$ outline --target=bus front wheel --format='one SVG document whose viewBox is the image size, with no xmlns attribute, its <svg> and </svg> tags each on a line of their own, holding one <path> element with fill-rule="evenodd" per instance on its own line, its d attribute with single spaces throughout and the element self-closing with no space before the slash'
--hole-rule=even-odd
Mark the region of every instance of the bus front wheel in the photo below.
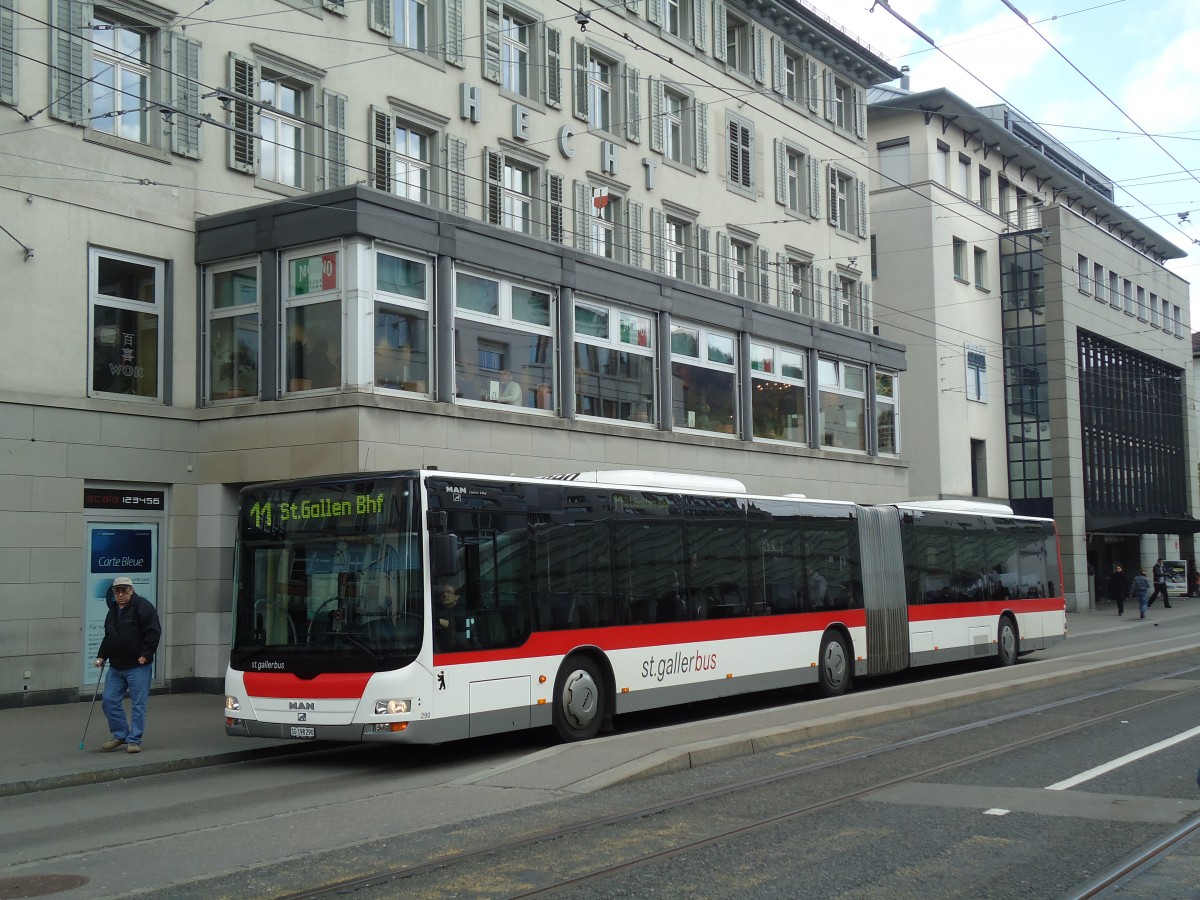
<svg viewBox="0 0 1200 900">
<path fill-rule="evenodd" d="M 843 695 L 849 688 L 852 674 L 850 657 L 844 637 L 835 630 L 826 634 L 821 643 L 818 664 L 819 685 L 823 695 L 827 697 L 835 697 Z"/>
<path fill-rule="evenodd" d="M 572 742 L 590 739 L 596 735 L 603 721 L 605 708 L 604 681 L 595 662 L 585 656 L 576 656 L 566 661 L 560 670 L 555 685 L 554 694 L 553 723 L 558 736 L 564 741 Z"/>
<path fill-rule="evenodd" d="M 1017 661 L 1019 652 L 1019 640 L 1016 626 L 1011 617 L 1006 615 L 1001 617 L 998 627 L 996 665 L 1000 667 L 1006 667 L 1014 665 Z"/>
</svg>

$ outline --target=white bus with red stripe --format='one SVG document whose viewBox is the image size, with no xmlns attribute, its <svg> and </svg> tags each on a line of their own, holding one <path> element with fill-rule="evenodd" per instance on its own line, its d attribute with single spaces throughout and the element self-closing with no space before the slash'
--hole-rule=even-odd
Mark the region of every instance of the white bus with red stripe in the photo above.
<svg viewBox="0 0 1200 900">
<path fill-rule="evenodd" d="M 620 713 L 815 682 L 827 696 L 846 691 L 854 678 L 958 659 L 989 659 L 1006 666 L 1065 637 L 1065 610 L 1054 522 L 1014 515 L 1004 506 L 951 502 L 865 506 L 844 502 L 750 495 L 738 482 L 661 473 L 610 472 L 539 479 L 417 471 L 256 485 L 242 491 L 237 540 L 233 643 L 226 679 L 226 728 L 228 735 L 351 741 L 436 742 L 549 725 L 566 741 L 591 737 Z"/>
</svg>

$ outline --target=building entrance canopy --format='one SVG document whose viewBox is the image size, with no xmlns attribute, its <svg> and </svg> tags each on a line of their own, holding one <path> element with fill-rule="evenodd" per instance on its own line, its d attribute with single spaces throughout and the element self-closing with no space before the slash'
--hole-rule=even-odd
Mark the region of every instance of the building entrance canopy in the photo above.
<svg viewBox="0 0 1200 900">
<path fill-rule="evenodd" d="M 1087 532 L 1095 534 L 1099 533 L 1122 534 L 1165 534 L 1188 535 L 1200 533 L 1200 520 L 1186 515 L 1170 516 L 1132 516 L 1113 515 L 1103 516 L 1087 515 Z"/>
</svg>

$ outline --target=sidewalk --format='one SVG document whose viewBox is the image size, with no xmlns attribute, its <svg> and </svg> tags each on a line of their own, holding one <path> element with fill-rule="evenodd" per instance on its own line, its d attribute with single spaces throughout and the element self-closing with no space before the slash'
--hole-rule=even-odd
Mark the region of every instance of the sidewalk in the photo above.
<svg viewBox="0 0 1200 900">
<path fill-rule="evenodd" d="M 489 772 L 488 783 L 520 784 L 535 776 L 542 788 L 554 781 L 563 790 L 584 791 L 652 772 L 687 767 L 709 759 L 733 756 L 801 740 L 846 726 L 846 720 L 882 722 L 927 703 L 965 703 L 992 690 L 1010 690 L 1017 683 L 1034 680 L 1043 685 L 1052 677 L 1072 678 L 1081 670 L 1128 666 L 1132 659 L 1042 660 L 1036 655 L 1007 670 L 981 670 L 958 677 L 821 700 L 694 723 L 663 731 L 640 733 L 631 740 L 609 739 L 554 747 L 537 754 L 536 772 L 520 773 L 521 762 L 504 773 Z M 4 735 L 4 764 L 0 779 L 0 797 L 312 750 L 329 744 L 233 738 L 224 735 L 222 696 L 202 694 L 169 694 L 150 697 L 146 739 L 141 754 L 101 751 L 98 746 L 109 737 L 99 699 L 94 709 L 84 748 L 80 750 L 89 702 L 0 710 L 0 734 Z M 1189 620 L 1195 623 L 1184 636 L 1149 655 L 1175 655 L 1200 651 L 1200 599 L 1172 598 L 1172 610 L 1154 606 L 1145 622 L 1138 620 L 1136 603 L 1119 619 L 1112 604 L 1103 604 L 1100 609 L 1068 614 L 1069 635 L 1094 634 Z"/>
</svg>

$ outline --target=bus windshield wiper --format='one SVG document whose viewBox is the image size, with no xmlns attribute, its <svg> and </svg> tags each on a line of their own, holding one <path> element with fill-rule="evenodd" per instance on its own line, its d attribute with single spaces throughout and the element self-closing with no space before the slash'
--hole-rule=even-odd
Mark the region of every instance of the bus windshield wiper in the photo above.
<svg viewBox="0 0 1200 900">
<path fill-rule="evenodd" d="M 331 632 L 335 638 L 342 638 L 349 642 L 369 656 L 375 659 L 377 663 L 382 664 L 385 660 L 385 655 L 375 648 L 360 640 L 352 634 L 348 632 Z"/>
</svg>

